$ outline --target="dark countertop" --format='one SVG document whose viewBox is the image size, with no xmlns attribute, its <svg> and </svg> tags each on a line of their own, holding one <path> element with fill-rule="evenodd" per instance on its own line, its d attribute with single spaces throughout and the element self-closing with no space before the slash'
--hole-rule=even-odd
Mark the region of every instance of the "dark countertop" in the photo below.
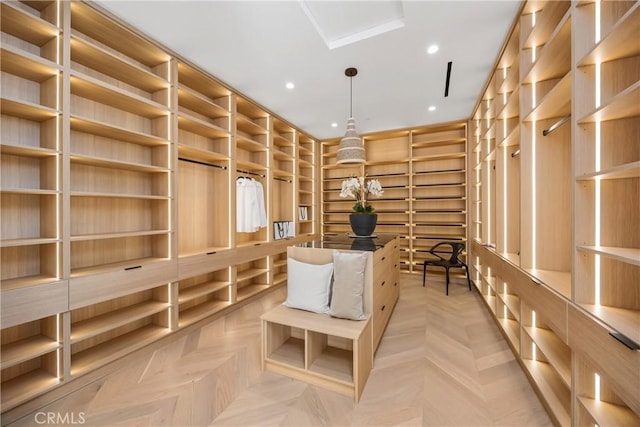
<svg viewBox="0 0 640 427">
<path fill-rule="evenodd" d="M 346 234 L 332 235 L 323 235 L 320 239 L 303 243 L 296 245 L 299 247 L 326 248 L 331 249 L 356 250 L 367 251 L 375 251 L 383 247 L 397 236 L 396 234 L 388 233 L 376 233 L 376 237 L 350 237 Z"/>
</svg>

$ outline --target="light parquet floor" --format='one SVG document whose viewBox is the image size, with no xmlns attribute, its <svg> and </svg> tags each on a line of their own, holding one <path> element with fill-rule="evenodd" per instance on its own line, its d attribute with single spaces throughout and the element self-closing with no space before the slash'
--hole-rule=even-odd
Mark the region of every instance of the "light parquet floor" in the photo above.
<svg viewBox="0 0 640 427">
<path fill-rule="evenodd" d="M 434 281 L 422 288 L 421 277 L 402 275 L 401 295 L 377 353 L 373 369 L 359 403 L 355 404 L 351 398 L 277 374 L 260 371 L 260 314 L 284 300 L 285 291 L 276 291 L 220 319 L 214 321 L 109 375 L 43 408 L 39 412 L 81 415 L 85 426 L 416 426 L 549 426 L 551 422 L 478 295 L 462 285 L 452 284 L 449 297 L 444 295 L 444 284 Z M 15 427 L 39 425 L 33 412 L 10 425 Z"/>
</svg>

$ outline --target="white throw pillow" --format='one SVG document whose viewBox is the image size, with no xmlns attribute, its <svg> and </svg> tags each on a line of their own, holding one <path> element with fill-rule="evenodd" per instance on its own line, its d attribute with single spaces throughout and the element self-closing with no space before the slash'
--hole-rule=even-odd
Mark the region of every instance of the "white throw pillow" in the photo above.
<svg viewBox="0 0 640 427">
<path fill-rule="evenodd" d="M 331 283 L 333 272 L 333 263 L 326 264 L 322 265 L 310 264 L 298 261 L 292 258 L 287 258 L 287 272 L 288 276 L 287 285 L 287 299 L 284 304 L 287 307 L 300 309 L 318 313 L 327 313 L 329 310 L 329 303 Z"/>
<path fill-rule="evenodd" d="M 367 258 L 367 254 L 363 252 L 342 252 L 333 250 L 334 276 L 334 280 L 329 314 L 334 317 L 356 320 L 362 320 L 366 318 L 363 309 L 364 275 Z"/>
</svg>

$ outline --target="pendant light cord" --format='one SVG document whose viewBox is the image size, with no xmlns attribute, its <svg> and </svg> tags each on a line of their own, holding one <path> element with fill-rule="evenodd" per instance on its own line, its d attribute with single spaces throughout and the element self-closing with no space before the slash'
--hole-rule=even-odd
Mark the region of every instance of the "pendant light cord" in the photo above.
<svg viewBox="0 0 640 427">
<path fill-rule="evenodd" d="M 352 83 L 353 79 L 354 78 L 350 77 L 350 118 L 353 118 L 352 109 Z"/>
</svg>

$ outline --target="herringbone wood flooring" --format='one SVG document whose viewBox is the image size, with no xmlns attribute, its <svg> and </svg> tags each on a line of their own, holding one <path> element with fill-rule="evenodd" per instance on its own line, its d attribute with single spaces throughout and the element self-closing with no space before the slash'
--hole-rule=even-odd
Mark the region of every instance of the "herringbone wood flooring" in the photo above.
<svg viewBox="0 0 640 427">
<path fill-rule="evenodd" d="M 476 292 L 469 292 L 464 285 L 452 284 L 448 298 L 444 294 L 444 284 L 435 280 L 422 289 L 419 276 L 402 275 L 401 296 L 376 355 L 374 367 L 359 403 L 355 405 L 351 398 L 286 377 L 260 370 L 260 314 L 284 300 L 285 290 L 278 290 L 224 317 L 214 321 L 109 375 L 47 406 L 39 411 L 75 415 L 76 422 L 81 412 L 84 425 L 99 426 L 364 426 L 544 426 L 552 424 Z M 39 426 L 35 411 L 15 422 L 12 426 Z"/>
</svg>

